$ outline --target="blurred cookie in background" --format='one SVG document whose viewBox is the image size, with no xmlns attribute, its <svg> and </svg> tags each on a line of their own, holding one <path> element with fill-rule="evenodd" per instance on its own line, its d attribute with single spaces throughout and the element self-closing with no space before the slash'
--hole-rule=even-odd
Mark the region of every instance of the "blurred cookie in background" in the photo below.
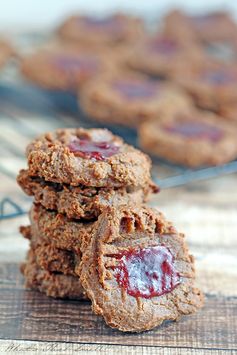
<svg viewBox="0 0 237 355">
<path fill-rule="evenodd" d="M 24 77 L 30 81 L 44 88 L 62 90 L 75 91 L 95 75 L 102 73 L 113 69 L 113 59 L 108 57 L 106 53 L 102 53 L 98 51 L 94 51 L 84 47 L 73 46 L 60 43 L 55 45 L 45 47 L 22 59 L 21 72 Z"/>
<path fill-rule="evenodd" d="M 172 10 L 164 19 L 164 32 L 170 35 L 176 36 L 183 39 L 190 40 L 195 40 L 203 42 L 222 41 L 230 40 L 235 36 L 237 31 L 237 27 L 234 21 L 228 13 L 224 12 L 214 12 L 206 14 L 194 15 L 190 15 L 178 10 Z"/>
<path fill-rule="evenodd" d="M 204 54 L 201 48 L 196 45 L 179 39 L 174 36 L 167 36 L 167 35 L 159 33 L 155 35 L 147 37 L 136 44 L 130 51 L 127 58 L 127 63 L 130 68 L 155 76 L 160 76 L 166 78 L 171 76 L 173 71 L 177 71 L 180 65 L 184 63 L 191 62 L 193 66 L 203 60 Z"/>
<path fill-rule="evenodd" d="M 188 64 L 184 64 L 182 69 L 177 70 L 173 77 L 177 84 L 180 85 L 192 96 L 195 102 L 198 107 L 218 112 L 220 107 L 224 105 L 236 102 L 237 98 L 237 67 L 236 65 L 207 60 L 202 62 L 200 66 L 193 66 Z"/>
<path fill-rule="evenodd" d="M 77 16 L 72 16 L 65 21 L 58 30 L 58 35 L 64 40 L 95 45 L 113 45 L 139 40 L 144 34 L 144 25 L 141 19 L 126 15 L 120 14 L 116 14 L 111 16 L 100 18 L 101 17 Z"/>
<path fill-rule="evenodd" d="M 150 119 L 157 119 L 164 112 L 169 112 L 174 109 L 190 107 L 192 104 L 191 100 L 182 90 L 167 82 L 150 79 L 144 75 L 138 73 L 126 71 L 119 72 L 106 75 L 101 75 L 87 83 L 79 94 L 79 100 L 82 110 L 91 118 L 103 123 L 113 123 L 127 126 L 136 127 L 143 122 Z"/>
<path fill-rule="evenodd" d="M 12 47 L 8 42 L 3 39 L 0 38 L 0 68 L 2 68 L 6 63 L 9 59 L 11 57 L 15 54 L 15 52 Z"/>
<path fill-rule="evenodd" d="M 188 112 L 177 111 L 171 115 L 164 116 L 163 120 L 149 121 L 143 124 L 139 128 L 139 134 L 140 146 L 147 152 L 154 156 L 158 156 L 176 164 L 180 164 L 194 168 L 204 166 L 220 165 L 230 161 L 237 157 L 237 142 L 236 138 L 237 130 L 233 130 L 233 125 L 226 123 L 223 119 L 212 113 L 193 109 Z"/>
<path fill-rule="evenodd" d="M 219 109 L 219 114 L 224 118 L 232 123 L 237 125 L 237 102 L 232 102 L 234 103 L 222 105 Z"/>
</svg>

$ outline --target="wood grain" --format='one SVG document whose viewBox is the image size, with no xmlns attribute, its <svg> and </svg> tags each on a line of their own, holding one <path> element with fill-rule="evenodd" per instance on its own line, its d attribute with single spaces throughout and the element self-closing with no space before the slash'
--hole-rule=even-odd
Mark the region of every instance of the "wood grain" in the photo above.
<svg viewBox="0 0 237 355">
<path fill-rule="evenodd" d="M 18 270 L 20 262 L 24 259 L 29 243 L 20 236 L 18 229 L 19 225 L 28 224 L 28 215 L 0 221 L 0 354 L 18 353 L 23 354 L 40 353 L 49 354 L 99 353 L 110 354 L 214 354 L 237 354 L 237 237 L 237 213 L 236 174 L 205 181 L 190 183 L 184 186 L 162 190 L 160 194 L 154 197 L 150 204 L 158 207 L 177 227 L 179 231 L 185 232 L 190 249 L 196 259 L 197 283 L 206 295 L 206 306 L 195 315 L 181 319 L 178 323 L 168 322 L 155 330 L 141 334 L 124 334 L 107 327 L 102 319 L 92 314 L 89 303 L 55 300 L 49 298 L 37 292 L 25 290 L 22 277 Z M 31 201 L 16 184 L 15 178 L 20 168 L 24 168 L 26 164 L 24 153 L 26 144 L 38 134 L 61 127 L 89 126 L 94 123 L 85 121 L 75 106 L 75 98 L 66 97 L 61 93 L 44 92 L 22 84 L 15 79 L 9 67 L 6 71 L 6 85 L 0 84 L 0 199 L 9 197 L 19 204 L 23 210 L 28 211 Z M 182 168 L 156 163 L 153 168 L 153 174 L 160 179 L 170 175 L 182 173 Z M 115 132 L 124 135 L 130 143 L 135 143 L 135 135 L 130 135 L 126 128 L 118 127 Z"/>
<path fill-rule="evenodd" d="M 89 302 L 68 301 L 51 299 L 37 292 L 24 289 L 22 278 L 18 270 L 18 265 L 10 264 L 2 264 L 0 271 L 0 290 L 1 294 L 0 303 L 0 333 L 2 339 L 27 340 L 41 340 L 54 342 L 69 342 L 95 344 L 113 344 L 137 346 L 168 347 L 199 349 L 210 349 L 236 350 L 237 306 L 237 298 L 233 297 L 228 298 L 207 296 L 205 308 L 195 315 L 181 319 L 179 322 L 167 322 L 162 326 L 152 331 L 140 334 L 123 334 L 106 326 L 102 319 L 92 314 Z"/>
</svg>

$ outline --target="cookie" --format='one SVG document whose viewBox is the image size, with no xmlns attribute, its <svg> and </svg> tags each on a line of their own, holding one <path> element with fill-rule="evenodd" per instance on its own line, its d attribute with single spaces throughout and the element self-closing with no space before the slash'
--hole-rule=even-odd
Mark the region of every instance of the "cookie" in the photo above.
<svg viewBox="0 0 237 355">
<path fill-rule="evenodd" d="M 218 112 L 220 106 L 229 103 L 237 101 L 237 70 L 236 65 L 217 62 L 209 60 L 195 67 L 188 65 L 184 65 L 182 69 L 176 72 L 173 77 L 176 82 L 192 96 L 198 107 L 211 110 Z"/>
<path fill-rule="evenodd" d="M 30 220 L 31 224 L 30 231 L 28 227 L 22 227 L 20 232 L 31 241 L 31 245 L 35 248 L 40 244 L 49 244 L 57 248 L 69 251 L 74 251 L 79 258 L 91 238 L 91 233 L 94 226 L 95 222 L 78 221 L 71 219 L 69 219 L 65 216 L 56 212 L 46 210 L 43 206 L 34 204 L 33 205 L 30 211 Z"/>
<path fill-rule="evenodd" d="M 75 299 L 82 300 L 87 299 L 85 292 L 80 283 L 78 277 L 70 275 L 65 275 L 63 274 L 50 272 L 39 267 L 34 258 L 34 255 L 31 255 L 27 261 L 21 265 L 21 271 L 25 278 L 25 286 L 28 288 L 39 291 L 46 294 L 48 296 L 55 298 L 60 298 Z"/>
<path fill-rule="evenodd" d="M 125 60 L 130 68 L 146 73 L 153 76 L 157 76 L 167 78 L 172 77 L 173 70 L 176 72 L 183 63 L 190 63 L 194 66 L 204 59 L 204 55 L 203 51 L 200 47 L 193 43 L 188 43 L 177 38 L 158 33 L 151 37 L 147 37 L 132 47 Z"/>
<path fill-rule="evenodd" d="M 219 115 L 229 122 L 235 124 L 237 124 L 237 103 L 235 102 L 234 102 L 230 104 L 225 104 L 220 106 L 218 111 Z"/>
<path fill-rule="evenodd" d="M 29 254 L 33 253 L 35 260 L 38 266 L 42 269 L 48 271 L 52 273 L 60 273 L 66 275 L 71 275 L 76 276 L 74 271 L 76 263 L 80 262 L 80 256 L 74 255 L 73 252 L 57 248 L 51 244 L 43 244 L 45 243 L 36 245 L 36 246 L 32 245 L 30 251 L 29 249 Z M 41 239 L 43 238 L 38 238 Z"/>
<path fill-rule="evenodd" d="M 196 167 L 214 165 L 220 165 L 237 158 L 237 153 L 236 130 L 233 130 L 233 127 L 227 123 L 220 117 L 212 113 L 193 109 L 192 111 L 188 112 L 177 111 L 174 115 L 164 116 L 163 121 L 155 121 L 144 123 L 139 129 L 139 138 L 140 144 L 143 149 L 151 154 L 164 158 L 174 163 L 185 165 L 195 168 Z"/>
<path fill-rule="evenodd" d="M 150 174 L 151 162 L 148 156 L 133 147 L 126 144 L 121 139 L 105 129 L 87 129 L 79 128 L 77 129 L 61 129 L 54 132 L 44 134 L 28 145 L 26 154 L 28 159 L 29 173 L 32 176 L 37 176 L 51 182 L 70 184 L 74 186 L 80 185 L 112 188 L 124 186 L 139 186 L 143 187 L 150 183 Z"/>
<path fill-rule="evenodd" d="M 165 17 L 164 22 L 164 32 L 170 35 L 176 36 L 183 39 L 191 40 L 195 40 L 203 42 L 224 41 L 230 40 L 236 36 L 237 27 L 234 21 L 227 13 L 223 12 L 216 12 L 205 14 L 191 16 L 181 11 L 177 10 L 173 10 Z"/>
<path fill-rule="evenodd" d="M 80 43 L 84 43 L 95 46 L 100 45 L 115 45 L 123 43 L 129 43 L 140 38 L 144 35 L 144 26 L 142 20 L 134 17 L 120 14 L 116 14 L 111 16 L 102 18 L 83 16 L 73 16 L 67 19 L 59 29 L 58 33 L 61 38 L 68 41 L 72 41 Z"/>
<path fill-rule="evenodd" d="M 0 68 L 1 68 L 5 65 L 8 60 L 13 54 L 13 50 L 10 44 L 4 40 L 0 39 Z"/>
<path fill-rule="evenodd" d="M 80 276 L 81 283 L 92 303 L 93 311 L 97 314 L 103 316 L 107 324 L 113 328 L 117 328 L 122 331 L 139 332 L 151 329 L 159 325 L 166 320 L 178 320 L 180 316 L 194 313 L 203 303 L 203 297 L 199 290 L 193 286 L 195 274 L 193 258 L 189 253 L 182 234 L 177 233 L 174 227 L 157 211 L 146 207 L 131 208 L 125 207 L 113 208 L 100 215 L 95 231 L 86 251 L 83 255 L 80 266 L 76 271 Z"/>
<path fill-rule="evenodd" d="M 157 192 L 157 187 L 151 183 L 146 187 L 120 187 L 115 189 L 103 187 L 99 188 L 95 187 L 77 186 L 72 186 L 68 184 L 53 183 L 36 176 L 30 176 L 28 170 L 21 170 L 17 178 L 18 183 L 26 194 L 30 196 L 34 196 L 34 201 L 43 205 L 46 209 L 58 211 L 60 213 L 65 214 L 69 218 L 80 219 L 80 218 L 89 220 L 97 218 L 106 206 L 115 205 L 132 204 L 130 203 L 141 204 L 147 200 L 151 192 Z"/>
<path fill-rule="evenodd" d="M 55 45 L 49 46 L 47 48 L 41 49 L 30 55 L 22 59 L 21 72 L 24 77 L 33 83 L 42 87 L 42 88 L 56 90 L 65 90 L 74 91 L 83 86 L 85 83 L 96 75 L 107 71 L 108 70 L 113 70 L 112 60 L 109 60 L 105 54 L 87 48 L 71 46 L 62 44 Z"/>
<path fill-rule="evenodd" d="M 159 81 L 155 81 L 142 75 L 125 71 L 111 75 L 101 76 L 90 82 L 80 91 L 79 96 L 80 106 L 89 117 L 103 123 L 108 123 L 121 124 L 127 126 L 136 127 L 141 123 L 147 120 L 159 117 L 163 112 L 167 112 L 172 107 L 181 107 L 190 105 L 190 98 L 179 89 L 171 84 Z"/>
</svg>

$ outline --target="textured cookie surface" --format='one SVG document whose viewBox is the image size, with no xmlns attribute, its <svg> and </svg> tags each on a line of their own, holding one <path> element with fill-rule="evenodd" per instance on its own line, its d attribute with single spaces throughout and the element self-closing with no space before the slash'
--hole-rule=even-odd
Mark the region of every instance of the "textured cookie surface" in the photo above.
<svg viewBox="0 0 237 355">
<path fill-rule="evenodd" d="M 46 48 L 40 49 L 34 53 L 22 59 L 21 72 L 27 79 L 40 86 L 47 89 L 53 89 L 74 91 L 82 86 L 95 75 L 106 71 L 113 70 L 112 60 L 108 61 L 105 55 L 86 48 L 81 48 L 69 45 L 64 45 L 56 43 L 57 44 L 48 45 Z"/>
<path fill-rule="evenodd" d="M 30 176 L 38 176 L 43 178 L 48 181 L 59 183 L 65 183 L 77 186 L 80 184 L 87 186 L 107 187 L 134 186 L 147 186 L 150 180 L 150 173 L 151 163 L 149 157 L 138 150 L 124 143 L 121 139 L 105 129 L 79 129 L 62 129 L 51 133 L 47 133 L 34 140 L 27 148 L 27 153 L 29 172 Z"/>
<path fill-rule="evenodd" d="M 80 219 L 81 218 L 89 220 L 98 217 L 106 206 L 127 204 L 131 203 L 140 204 L 146 201 L 150 193 L 157 191 L 157 187 L 151 183 L 145 187 L 135 187 L 103 188 L 89 187 L 81 185 L 79 186 L 72 186 L 68 184 L 53 183 L 35 176 L 30 176 L 28 170 L 21 170 L 18 176 L 17 181 L 25 193 L 34 197 L 35 202 L 43 205 L 46 209 L 58 211 L 59 213 L 66 214 L 68 218 Z"/>
<path fill-rule="evenodd" d="M 212 113 L 199 111 L 194 109 L 189 112 L 178 111 L 170 116 L 164 116 L 162 121 L 158 122 L 149 122 L 145 123 L 140 127 L 139 134 L 140 143 L 143 149 L 151 154 L 164 158 L 172 162 L 193 167 L 213 165 L 219 165 L 235 159 L 237 155 L 236 132 L 236 128 L 225 122 L 223 118 L 219 117 Z"/>
<path fill-rule="evenodd" d="M 173 75 L 171 73 L 178 71 L 180 66 L 187 63 L 192 63 L 194 66 L 204 59 L 204 55 L 202 49 L 194 43 L 187 42 L 179 38 L 158 33 L 151 37 L 147 37 L 143 40 L 139 41 L 135 47 L 131 48 L 131 52 L 127 55 L 127 64 L 133 69 L 141 71 L 148 74 L 168 78 Z"/>
<path fill-rule="evenodd" d="M 138 332 L 154 328 L 159 325 L 165 320 L 177 320 L 181 315 L 194 313 L 203 304 L 203 297 L 199 290 L 194 287 L 194 271 L 193 258 L 189 253 L 182 234 L 178 234 L 172 225 L 164 219 L 163 215 L 156 211 L 146 207 L 134 208 L 123 207 L 104 212 L 99 218 L 96 229 L 86 251 L 83 255 L 80 266 L 76 271 L 80 276 L 81 282 L 91 300 L 94 312 L 103 316 L 107 324 L 124 331 Z"/>
<path fill-rule="evenodd" d="M 34 252 L 31 250 L 25 263 L 21 264 L 21 271 L 25 278 L 27 288 L 34 289 L 46 294 L 48 296 L 55 298 L 62 298 L 77 299 L 81 300 L 83 299 L 87 299 L 86 295 L 79 281 L 78 277 L 57 272 L 51 272 L 41 268 L 37 263 L 35 257 Z"/>
<path fill-rule="evenodd" d="M 68 219 L 66 216 L 53 211 L 49 211 L 40 205 L 33 205 L 30 211 L 30 218 L 31 226 L 21 231 L 26 238 L 30 239 L 33 246 L 44 243 L 52 245 L 57 248 L 75 252 L 79 257 L 89 242 L 92 230 L 94 228 L 95 222 L 77 221 L 72 219 Z"/>
<path fill-rule="evenodd" d="M 155 81 L 142 75 L 124 71 L 113 75 L 101 76 L 87 84 L 80 93 L 79 96 L 80 105 L 89 117 L 101 122 L 113 123 L 136 127 L 141 123 L 150 119 L 159 119 L 163 112 L 167 112 L 173 107 L 182 107 L 190 105 L 190 99 L 184 92 L 173 85 L 169 83 L 165 83 L 161 81 Z"/>
</svg>

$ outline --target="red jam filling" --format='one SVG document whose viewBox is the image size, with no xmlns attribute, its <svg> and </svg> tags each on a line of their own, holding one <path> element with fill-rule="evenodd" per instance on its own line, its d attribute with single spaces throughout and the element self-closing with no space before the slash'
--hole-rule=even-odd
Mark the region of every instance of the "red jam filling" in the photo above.
<svg viewBox="0 0 237 355">
<path fill-rule="evenodd" d="M 98 66 L 98 62 L 95 58 L 88 56 L 77 56 L 61 55 L 53 59 L 53 63 L 60 69 L 65 71 L 76 72 L 80 71 L 81 72 L 93 72 L 97 70 Z"/>
<path fill-rule="evenodd" d="M 197 122 L 181 122 L 171 126 L 165 126 L 164 129 L 168 132 L 181 135 L 188 138 L 197 139 L 206 139 L 215 142 L 219 141 L 223 135 L 222 131 L 219 129 L 213 126 L 209 125 L 205 123 Z"/>
<path fill-rule="evenodd" d="M 225 70 L 217 70 L 215 71 L 210 71 L 203 74 L 202 77 L 204 80 L 210 84 L 217 85 L 224 85 L 226 84 L 237 83 L 237 79 L 235 74 Z"/>
<path fill-rule="evenodd" d="M 157 54 L 162 55 L 170 56 L 176 53 L 178 49 L 178 45 L 177 44 L 174 40 L 170 39 L 163 38 L 159 39 L 161 38 L 153 40 L 150 44 L 149 47 L 151 51 Z"/>
<path fill-rule="evenodd" d="M 153 96 L 157 90 L 157 86 L 155 83 L 146 81 L 137 81 L 121 80 L 114 83 L 113 82 L 112 88 L 116 91 L 121 95 L 128 99 L 145 98 L 149 98 Z"/>
<path fill-rule="evenodd" d="M 128 294 L 134 297 L 140 297 L 148 299 L 171 292 L 180 282 L 180 276 L 174 265 L 174 259 L 169 249 L 164 246 L 155 246 L 137 250 L 133 249 L 115 255 L 115 258 L 119 259 L 119 263 L 115 270 L 116 279 L 120 287 L 126 290 Z"/>
<path fill-rule="evenodd" d="M 119 146 L 116 145 L 112 142 L 100 141 L 102 142 L 95 142 L 88 139 L 83 139 L 75 138 L 68 146 L 70 150 L 73 154 L 82 158 L 93 159 L 102 161 L 109 157 L 113 156 L 115 154 L 119 151 Z"/>
</svg>

